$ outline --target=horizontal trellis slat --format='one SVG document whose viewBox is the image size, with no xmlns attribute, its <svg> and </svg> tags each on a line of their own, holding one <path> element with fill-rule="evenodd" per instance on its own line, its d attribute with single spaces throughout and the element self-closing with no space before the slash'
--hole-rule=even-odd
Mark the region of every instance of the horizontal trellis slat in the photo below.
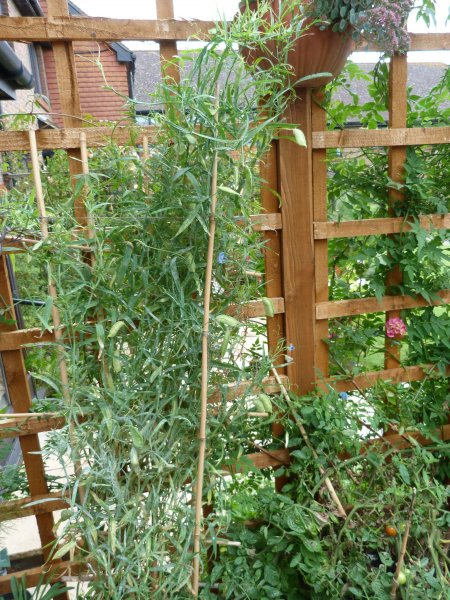
<svg viewBox="0 0 450 600">
<path fill-rule="evenodd" d="M 442 33 L 410 33 L 411 43 L 410 51 L 427 51 L 450 50 L 450 33 L 446 32 Z"/>
<path fill-rule="evenodd" d="M 54 333 L 50 331 L 43 331 L 38 328 L 29 328 L 31 329 L 13 331 L 0 333 L 0 352 L 7 351 L 16 350 L 25 345 L 29 345 L 47 343 L 56 341 Z M 239 319 L 245 319 L 262 317 L 266 317 L 265 307 L 262 300 L 255 300 L 241 305 L 230 305 L 227 310 L 227 314 L 234 316 Z M 285 309 L 283 297 L 271 298 L 274 310 L 274 314 L 283 314 Z"/>
<path fill-rule="evenodd" d="M 450 49 L 450 33 L 427 33 L 423 34 L 417 33 L 410 33 L 411 42 L 410 47 L 410 51 L 433 51 L 446 50 Z M 359 44 L 355 45 L 355 51 L 384 51 L 374 44 L 366 42 L 363 39 Z"/>
<path fill-rule="evenodd" d="M 132 127 L 120 126 L 114 127 L 100 127 L 92 126 L 83 128 L 47 129 L 37 130 L 36 135 L 38 149 L 65 149 L 67 150 L 80 148 L 80 136 L 82 132 L 86 135 L 88 147 L 103 147 L 113 142 L 122 145 L 130 143 L 134 146 L 142 141 L 143 137 L 147 136 L 150 142 L 156 132 L 155 126 Z M 29 151 L 29 139 L 27 131 L 0 131 L 0 151 Z"/>
<path fill-rule="evenodd" d="M 214 22 L 210 21 L 165 19 L 166 20 L 122 19 L 111 19 L 100 17 L 74 16 L 62 17 L 0 17 L 0 39 L 8 41 L 28 41 L 41 42 L 64 41 L 118 41 L 129 40 L 152 41 L 184 41 L 192 37 L 196 39 L 208 39 L 209 31 L 214 28 Z"/>
<path fill-rule="evenodd" d="M 289 465 L 290 461 L 290 454 L 288 449 L 276 449 L 274 450 L 268 450 L 265 452 L 261 451 L 243 456 L 241 460 L 236 464 L 232 465 L 225 470 L 227 470 L 233 473 L 241 472 L 245 472 L 250 463 L 255 469 L 276 468 L 285 465 Z"/>
<path fill-rule="evenodd" d="M 30 329 L 26 329 L 0 333 L 0 352 L 10 351 L 19 349 L 23 346 L 29 344 L 39 344 L 51 342 L 55 342 L 55 337 L 53 332 L 47 331 L 42 332 L 42 330 L 38 328 L 32 328 Z"/>
<path fill-rule="evenodd" d="M 239 319 L 246 319 L 251 318 L 266 317 L 265 307 L 263 301 L 259 300 L 254 300 L 241 305 L 232 305 L 226 310 L 227 314 L 235 317 Z M 285 310 L 284 298 L 277 297 L 275 298 L 270 298 L 273 304 L 274 314 L 283 314 Z"/>
<path fill-rule="evenodd" d="M 0 421 L 0 440 L 15 437 L 51 431 L 55 429 L 60 429 L 64 427 L 66 423 L 65 418 L 57 414 L 49 415 L 30 414 L 29 415 L 17 416 L 11 416 L 11 418 Z"/>
<path fill-rule="evenodd" d="M 325 302 L 316 304 L 316 317 L 318 320 L 359 315 L 362 314 L 378 312 L 387 312 L 397 310 L 419 308 L 449 303 L 450 301 L 450 290 L 444 290 L 437 293 L 438 299 L 430 303 L 421 297 L 403 296 L 385 296 L 380 301 L 374 297 Z"/>
<path fill-rule="evenodd" d="M 57 510 L 62 510 L 68 507 L 68 502 L 62 498 L 61 493 L 52 493 L 48 494 L 35 496 L 8 501 L 0 504 L 0 522 L 8 521 L 35 515 L 50 513 Z M 26 506 L 32 503 L 32 506 Z"/>
<path fill-rule="evenodd" d="M 431 127 L 427 128 L 415 128 L 391 130 L 387 129 L 371 130 L 362 129 L 333 131 L 321 131 L 313 133 L 313 149 L 340 148 L 356 148 L 382 146 L 441 144 L 450 143 L 450 127 Z M 157 130 L 154 126 L 130 127 L 122 126 L 112 127 L 95 127 L 37 130 L 36 136 L 39 149 L 74 149 L 80 147 L 80 133 L 85 131 L 87 138 L 88 147 L 103 147 L 112 142 L 119 144 L 140 143 L 145 135 L 151 140 L 156 134 Z M 29 151 L 29 145 L 27 132 L 17 131 L 0 131 L 0 151 Z"/>
<path fill-rule="evenodd" d="M 335 131 L 325 131 L 313 132 L 312 137 L 312 141 L 313 149 L 350 148 L 378 147 L 387 146 L 402 146 L 434 144 L 446 144 L 450 143 L 450 127 L 429 127 L 429 128 L 385 129 L 375 129 L 371 130 L 365 129 L 350 129 Z"/>
<path fill-rule="evenodd" d="M 367 219 L 355 221 L 329 222 L 318 222 L 314 223 L 314 238 L 317 240 L 374 235 L 385 235 L 411 231 L 411 226 L 415 223 L 407 221 L 402 217 L 395 217 L 391 218 L 381 218 Z M 450 213 L 444 214 L 421 215 L 419 221 L 422 228 L 428 230 L 433 228 L 440 229 L 450 229 Z"/>
<path fill-rule="evenodd" d="M 250 218 L 253 230 L 256 231 L 271 231 L 278 230 L 282 229 L 282 222 L 281 213 L 267 213 L 269 214 L 252 215 Z"/>
<path fill-rule="evenodd" d="M 375 439 L 364 445 L 362 452 L 363 453 L 377 445 L 377 450 L 386 451 L 392 448 L 396 450 L 400 450 L 411 447 L 416 442 L 422 446 L 430 445 L 434 443 L 434 440 L 417 431 L 406 431 L 402 434 L 390 434 L 386 435 L 381 439 Z M 450 440 L 450 424 L 447 424 L 433 432 L 434 437 L 438 438 L 439 440 L 446 441 Z"/>
<path fill-rule="evenodd" d="M 325 390 L 328 385 L 332 387 L 339 392 L 345 392 L 359 389 L 363 390 L 374 386 L 377 382 L 382 381 L 393 383 L 393 384 L 407 382 L 420 381 L 430 376 L 434 377 L 439 376 L 439 372 L 435 366 L 431 365 L 424 365 L 422 366 L 409 366 L 362 373 L 349 378 L 343 379 L 336 377 L 327 378 L 319 382 L 319 387 Z M 447 373 L 450 375 L 450 368 Z"/>
<path fill-rule="evenodd" d="M 44 576 L 45 581 L 49 583 L 57 580 L 66 574 L 75 574 L 79 572 L 80 566 L 77 562 L 66 561 L 64 562 L 52 563 L 26 570 L 12 573 L 6 575 L 0 576 L 0 594 L 5 594 L 9 593 L 11 589 L 10 585 L 11 579 L 16 578 L 19 582 L 23 578 L 25 579 L 27 588 L 31 588 L 37 586 Z"/>
<path fill-rule="evenodd" d="M 100 17 L 76 16 L 64 17 L 0 17 L 0 34 L 2 39 L 6 40 L 41 41 L 45 42 L 58 41 L 119 41 L 128 40 L 151 41 L 184 41 L 193 36 L 203 39 L 208 39 L 210 30 L 216 25 L 211 21 L 166 19 L 162 20 L 151 20 L 109 19 Z M 450 35 L 446 33 L 434 33 L 422 34 L 412 33 L 411 38 L 411 51 L 425 51 L 446 50 L 450 49 Z M 375 45 L 362 42 L 358 45 L 357 50 L 378 50 Z"/>
<path fill-rule="evenodd" d="M 262 381 L 260 387 L 253 382 L 245 382 L 228 384 L 221 387 L 208 398 L 208 402 L 211 404 L 215 404 L 220 403 L 223 399 L 226 401 L 232 401 L 241 396 L 249 392 L 257 394 L 256 393 L 263 391 L 267 394 L 277 394 L 281 391 L 280 386 L 276 381 L 274 377 L 268 377 Z M 289 386 L 288 378 L 284 375 L 280 375 L 280 378 L 284 386 L 288 388 Z"/>
</svg>

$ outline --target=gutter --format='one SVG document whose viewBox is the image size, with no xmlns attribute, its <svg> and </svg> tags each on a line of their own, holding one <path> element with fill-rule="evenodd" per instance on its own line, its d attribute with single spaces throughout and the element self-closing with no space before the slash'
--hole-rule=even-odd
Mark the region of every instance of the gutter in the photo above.
<svg viewBox="0 0 450 600">
<path fill-rule="evenodd" d="M 21 61 L 14 52 L 9 44 L 5 41 L 0 41 L 0 78 L 11 83 L 11 87 L 14 89 L 31 89 L 34 85 L 34 80 L 33 76 L 25 67 Z"/>
</svg>

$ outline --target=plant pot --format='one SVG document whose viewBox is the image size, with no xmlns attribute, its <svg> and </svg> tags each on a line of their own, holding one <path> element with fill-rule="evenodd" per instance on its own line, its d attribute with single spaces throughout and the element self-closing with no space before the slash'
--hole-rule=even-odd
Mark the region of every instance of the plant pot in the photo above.
<svg viewBox="0 0 450 600">
<path fill-rule="evenodd" d="M 292 68 L 292 76 L 295 81 L 319 73 L 331 73 L 331 75 L 304 81 L 298 84 L 297 88 L 315 88 L 320 87 L 332 81 L 343 69 L 347 59 L 352 51 L 353 44 L 351 34 L 335 32 L 330 28 L 322 30 L 315 26 L 310 26 L 305 33 L 296 40 L 288 58 L 289 63 Z M 259 59 L 258 68 L 270 70 L 273 59 L 261 51 L 244 49 L 242 53 L 247 62 L 252 63 Z M 267 43 L 268 52 L 276 55 L 276 41 Z M 272 0 L 273 11 L 279 11 L 279 0 Z M 258 0 L 249 3 L 250 10 L 257 10 Z M 292 19 L 292 13 L 283 18 L 288 25 Z M 245 3 L 239 6 L 242 13 L 245 9 Z M 305 19 L 305 26 L 309 21 Z M 295 10 L 300 12 L 300 7 Z M 268 21 L 271 16 L 267 15 Z"/>
</svg>

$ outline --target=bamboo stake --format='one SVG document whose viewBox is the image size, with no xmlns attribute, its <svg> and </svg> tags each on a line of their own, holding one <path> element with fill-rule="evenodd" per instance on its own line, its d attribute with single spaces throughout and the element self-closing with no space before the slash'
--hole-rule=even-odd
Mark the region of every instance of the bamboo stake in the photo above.
<svg viewBox="0 0 450 600">
<path fill-rule="evenodd" d="M 144 135 L 142 139 L 143 154 L 142 157 L 144 161 L 148 160 L 149 156 L 149 142 L 148 135 Z"/>
<path fill-rule="evenodd" d="M 87 141 L 86 132 L 82 131 L 80 134 L 80 150 L 82 170 L 82 174 L 85 176 L 89 175 L 89 168 L 87 146 Z M 88 225 L 87 231 L 87 235 L 88 239 L 93 239 L 94 235 L 92 219 L 88 213 L 87 221 Z M 83 187 L 83 195 L 86 197 L 89 191 L 87 183 Z"/>
<path fill-rule="evenodd" d="M 192 585 L 194 597 L 198 597 L 199 591 L 200 557 L 200 541 L 202 521 L 202 505 L 206 444 L 206 432 L 208 397 L 208 371 L 209 367 L 208 352 L 208 344 L 210 313 L 212 282 L 213 260 L 216 226 L 216 216 L 219 156 L 217 150 L 214 154 L 211 183 L 211 201 L 209 234 L 204 297 L 204 311 L 202 337 L 201 392 L 201 407 L 199 436 L 199 450 L 198 473 L 195 494 L 195 516 L 193 573 Z M 215 102 L 217 110 L 214 118 L 218 119 L 219 92 L 217 88 Z"/>
<path fill-rule="evenodd" d="M 344 518 L 348 517 L 331 481 L 328 476 L 325 476 L 324 482 L 333 501 L 337 508 L 339 516 Z M 315 459 L 318 460 L 318 455 L 315 449 L 310 442 L 309 437 L 302 423 L 295 413 L 293 411 L 293 417 L 298 428 L 305 443 L 312 453 Z M 272 366 L 272 371 L 277 382 L 288 405 L 291 406 L 291 400 L 287 391 L 276 369 Z M 319 473 L 323 476 L 325 475 L 325 470 L 318 464 Z"/>
<path fill-rule="evenodd" d="M 44 412 L 42 413 L 8 413 L 0 414 L 0 419 L 14 419 L 18 418 L 22 419 L 31 418 L 47 418 L 58 417 L 63 416 L 59 413 L 49 412 Z"/>
<path fill-rule="evenodd" d="M 69 382 L 68 369 L 63 346 L 63 332 L 61 329 L 61 318 L 59 309 L 56 305 L 57 297 L 57 290 L 50 273 L 48 285 L 48 292 L 52 300 L 52 318 L 54 326 L 54 336 L 57 344 L 56 349 L 62 386 L 63 398 L 67 407 L 70 407 L 71 401 Z M 36 199 L 38 208 L 41 233 L 43 241 L 49 238 L 48 221 L 42 185 L 38 153 L 35 130 L 30 129 L 29 134 L 30 152 L 31 156 L 33 177 L 36 193 Z M 75 432 L 73 423 L 69 423 L 69 438 L 71 446 L 75 448 Z M 82 469 L 81 464 L 78 460 L 74 460 L 74 466 L 77 476 L 80 476 Z M 84 496 L 84 491 L 80 486 L 79 491 L 80 502 L 83 502 Z"/>
<path fill-rule="evenodd" d="M 416 497 L 416 488 L 414 488 L 408 514 L 404 535 L 403 535 L 401 548 L 391 589 L 390 593 L 391 599 L 395 599 L 397 595 L 397 591 L 399 584 L 398 578 L 402 569 L 407 548 L 413 514 Z"/>
<path fill-rule="evenodd" d="M 144 165 L 143 186 L 143 190 L 145 194 L 148 194 L 149 187 L 148 184 L 148 176 L 146 170 L 146 164 L 149 158 L 149 143 L 148 136 L 144 135 L 142 139 L 142 146 L 143 150 L 142 157 L 142 161 Z"/>
</svg>

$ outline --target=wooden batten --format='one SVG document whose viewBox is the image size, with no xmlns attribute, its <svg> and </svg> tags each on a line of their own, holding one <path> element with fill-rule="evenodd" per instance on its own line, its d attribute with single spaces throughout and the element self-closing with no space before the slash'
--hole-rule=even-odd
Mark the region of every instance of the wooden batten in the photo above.
<svg viewBox="0 0 450 600">
<path fill-rule="evenodd" d="M 31 414 L 21 416 L 13 415 L 9 418 L 0 420 L 0 440 L 5 439 L 50 431 L 63 428 L 66 423 L 65 418 L 56 414 L 50 415 Z"/>
<path fill-rule="evenodd" d="M 359 315 L 369 313 L 394 311 L 406 309 L 422 308 L 429 306 L 435 306 L 450 303 L 450 290 L 444 290 L 435 294 L 439 299 L 429 302 L 420 297 L 404 296 L 385 296 L 379 301 L 374 297 L 325 302 L 317 304 L 316 309 L 317 319 L 327 319 Z"/>
<path fill-rule="evenodd" d="M 268 450 L 265 452 L 261 451 L 243 456 L 239 463 L 232 465 L 226 465 L 222 467 L 222 470 L 232 473 L 246 472 L 249 466 L 256 469 L 273 468 L 289 465 L 290 461 L 290 455 L 288 449 L 277 449 L 275 450 Z"/>
<path fill-rule="evenodd" d="M 36 132 L 36 137 L 38 149 L 63 149 L 67 150 L 80 148 L 80 135 L 82 131 L 86 134 L 88 147 L 94 148 L 107 146 L 112 143 L 123 145 L 141 143 L 145 135 L 151 141 L 158 131 L 154 126 L 130 127 L 119 126 L 115 127 L 97 126 L 92 125 L 81 129 L 83 120 L 79 117 L 75 122 L 75 126 L 58 129 L 41 129 Z M 27 131 L 0 131 L 0 148 L 4 151 L 29 151 L 29 140 Z"/>
<path fill-rule="evenodd" d="M 48 493 L 0 503 L 0 522 L 8 521 L 22 518 L 30 516 L 45 515 L 57 510 L 61 510 L 68 507 L 68 501 L 63 499 L 60 493 Z"/>
<path fill-rule="evenodd" d="M 48 583 L 51 583 L 61 579 L 64 575 L 73 575 L 80 572 L 80 567 L 78 563 L 71 561 L 50 563 L 37 567 L 0 576 L 0 594 L 8 594 L 11 590 L 11 580 L 14 578 L 20 581 L 24 578 L 27 588 L 31 588 L 37 586 L 43 580 Z"/>
<path fill-rule="evenodd" d="M 407 383 L 417 381 L 421 381 L 429 377 L 439 377 L 440 373 L 434 365 L 424 365 L 420 366 L 407 366 L 368 372 L 356 375 L 350 378 L 330 377 L 322 380 L 317 383 L 319 388 L 325 390 L 330 386 L 339 392 L 345 392 L 353 390 L 361 390 L 369 388 L 381 381 L 388 382 L 392 384 L 403 383 Z M 450 375 L 450 367 L 447 371 L 447 375 Z"/>
<path fill-rule="evenodd" d="M 180 82 L 180 71 L 177 63 L 175 59 L 178 53 L 176 39 L 170 39 L 160 40 L 160 63 L 162 76 L 171 79 L 176 82 Z M 157 18 L 159 23 L 170 22 L 174 22 L 174 11 L 173 0 L 156 0 L 156 6 Z"/>
<path fill-rule="evenodd" d="M 352 237 L 375 235 L 386 235 L 411 231 L 414 222 L 406 221 L 401 217 L 392 217 L 388 218 L 378 218 L 355 221 L 327 222 L 314 222 L 314 239 L 321 240 Z M 441 214 L 421 215 L 419 219 L 420 226 L 425 230 L 438 229 L 450 229 L 450 213 L 445 214 Z"/>
<path fill-rule="evenodd" d="M 50 18 L 34 17 L 1 17 L 0 32 L 2 39 L 9 41 L 19 40 L 28 41 L 120 41 L 124 40 L 151 41 L 185 41 L 191 37 L 204 40 L 208 39 L 210 30 L 214 28 L 214 22 L 210 21 L 165 19 L 164 21 L 154 20 L 111 19 L 85 16 L 65 17 Z M 450 35 L 446 33 L 432 33 L 424 34 L 412 33 L 411 38 L 411 51 L 437 51 L 450 49 Z M 358 50 L 378 50 L 375 45 L 362 41 L 358 46 Z"/>
<path fill-rule="evenodd" d="M 8 332 L 0 332 L 0 352 L 4 352 L 8 351 L 17 350 L 26 345 L 33 344 L 39 344 L 55 342 L 55 337 L 53 332 L 47 330 L 43 332 L 38 328 L 31 328 L 31 329 L 7 331 Z"/>
<path fill-rule="evenodd" d="M 376 447 L 377 451 L 385 452 L 393 448 L 398 451 L 412 447 L 417 443 L 424 447 L 435 443 L 435 440 L 416 431 L 406 431 L 402 434 L 390 433 L 385 435 L 380 439 L 371 440 L 368 444 L 365 445 L 361 452 L 364 453 L 369 449 Z M 433 436 L 439 440 L 446 441 L 450 441 L 450 424 L 447 424 L 438 429 L 433 432 Z"/>
<path fill-rule="evenodd" d="M 244 319 L 266 317 L 266 313 L 264 303 L 260 300 L 254 300 L 241 305 L 232 305 L 228 307 L 226 313 L 239 319 Z M 285 312 L 285 307 L 284 298 L 269 298 L 272 302 L 274 310 L 274 314 L 281 314 Z"/>
<path fill-rule="evenodd" d="M 282 224 L 281 213 L 267 213 L 269 214 L 252 215 L 250 218 L 251 223 L 254 231 L 269 232 L 280 230 L 282 229 Z"/>
<path fill-rule="evenodd" d="M 331 131 L 317 131 L 313 133 L 312 140 L 313 149 L 382 147 L 385 146 L 400 146 L 438 144 L 446 144 L 450 143 L 450 127 L 430 127 L 428 128 L 403 128 L 371 130 L 363 129 Z"/>
<path fill-rule="evenodd" d="M 287 365 L 286 371 L 293 390 L 303 395 L 314 389 L 316 370 L 315 338 L 316 334 L 315 299 L 315 264 L 313 230 L 314 198 L 313 187 L 311 138 L 312 132 L 311 89 L 298 90 L 298 98 L 288 106 L 284 116 L 285 121 L 302 128 L 308 145 L 304 148 L 285 138 L 278 140 L 278 165 L 280 194 L 283 199 L 282 206 L 283 233 L 282 238 L 282 270 L 283 294 L 285 301 L 285 327 L 286 345 L 292 348 L 291 356 L 293 360 Z"/>
<path fill-rule="evenodd" d="M 29 413 L 32 405 L 32 399 L 28 379 L 28 374 L 25 366 L 23 350 L 18 349 L 11 350 L 2 352 L 2 361 L 10 400 L 14 413 Z M 32 497 L 40 497 L 49 493 L 38 434 L 31 434 L 19 438 L 28 485 L 29 491 Z M 44 513 L 36 513 L 36 519 L 45 560 L 50 557 L 52 544 L 56 541 L 53 531 L 54 523 L 53 516 L 49 510 Z M 5 306 L 13 307 L 13 298 L 7 265 L 5 256 L 0 256 L 0 295 Z M 0 324 L 0 333 L 3 337 L 15 332 L 15 315 L 10 307 L 6 313 L 13 324 Z"/>
<path fill-rule="evenodd" d="M 222 386 L 209 397 L 208 402 L 211 404 L 217 404 L 223 401 L 230 402 L 241 396 L 245 395 L 249 393 L 256 394 L 260 392 L 263 392 L 267 394 L 277 394 L 281 392 L 280 387 L 274 377 L 268 377 L 262 381 L 261 386 L 257 386 L 252 382 L 233 383 Z M 285 387 L 289 387 L 288 377 L 284 375 L 280 375 L 280 378 L 285 386 Z"/>
<path fill-rule="evenodd" d="M 313 226 L 327 221 L 328 209 L 327 182 L 327 151 L 323 149 L 313 149 L 312 154 L 313 200 Z M 313 229 L 314 241 L 314 266 L 315 288 L 315 303 L 329 301 L 329 279 L 328 275 L 329 263 L 328 239 L 317 239 L 315 235 L 315 229 Z M 329 331 L 329 325 L 327 320 L 318 320 L 316 315 L 315 322 L 315 359 L 316 373 L 320 373 L 324 377 L 328 377 L 329 367 L 329 348 L 327 343 Z M 322 107 L 323 93 L 319 91 L 314 96 L 311 108 L 312 112 L 312 131 L 326 129 L 327 121 L 326 111 Z"/>
<path fill-rule="evenodd" d="M 49 17 L 0 17 L 0 38 L 7 41 L 14 40 L 41 42 L 60 42 L 64 43 L 78 41 L 118 41 L 129 40 L 152 41 L 185 41 L 191 38 L 198 39 L 208 39 L 210 30 L 216 25 L 211 21 L 167 19 L 163 20 L 127 19 L 112 19 L 100 17 L 76 16 L 64 16 L 49 12 Z M 47 1 L 50 9 L 50 0 Z"/>
</svg>

